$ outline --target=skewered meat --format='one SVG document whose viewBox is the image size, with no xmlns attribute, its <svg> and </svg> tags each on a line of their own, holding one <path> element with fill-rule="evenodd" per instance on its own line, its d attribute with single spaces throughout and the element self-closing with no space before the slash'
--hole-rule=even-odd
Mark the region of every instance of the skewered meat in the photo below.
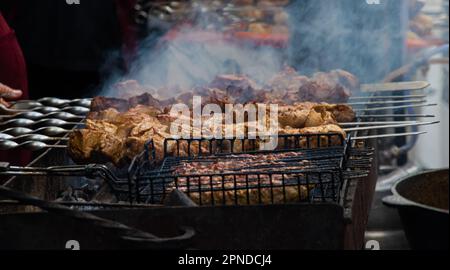
<svg viewBox="0 0 450 270">
<path fill-rule="evenodd" d="M 278 101 L 282 101 L 286 104 L 292 104 L 296 102 L 305 102 L 303 101 L 318 102 L 345 103 L 351 94 L 351 92 L 357 89 L 359 85 L 358 79 L 354 75 L 342 70 L 334 70 L 327 73 L 323 72 L 319 72 L 315 74 L 310 78 L 300 75 L 292 68 L 287 67 L 268 82 L 267 88 L 271 91 L 272 98 Z"/>
<path fill-rule="evenodd" d="M 86 122 L 86 128 L 73 131 L 70 135 L 70 143 L 68 148 L 69 154 L 75 162 L 82 163 L 88 162 L 91 160 L 97 160 L 101 162 L 113 161 L 116 165 L 121 163 L 123 147 L 123 139 L 117 136 L 116 135 L 118 127 L 103 120 L 88 120 Z"/>
<path fill-rule="evenodd" d="M 248 189 L 243 187 L 246 184 L 241 184 L 235 192 L 233 178 L 229 176 L 223 180 L 224 184 L 224 188 L 222 190 L 212 191 L 202 191 L 201 194 L 193 189 L 187 194 L 195 203 L 205 205 L 219 204 L 232 205 L 246 205 L 248 204 L 253 205 L 263 203 L 261 204 L 279 203 L 304 201 L 309 199 L 308 194 L 314 189 L 315 185 L 287 185 L 284 189 L 282 186 L 282 182 L 279 180 L 272 180 L 270 183 L 270 178 L 267 176 L 260 177 L 261 188 L 252 188 Z M 237 177 L 237 181 L 245 183 L 245 176 Z M 255 185 L 257 179 L 249 179 L 251 185 Z M 221 177 L 212 178 L 215 182 L 222 181 Z M 181 191 L 187 192 L 186 188 L 182 188 Z"/>
<path fill-rule="evenodd" d="M 355 118 L 355 114 L 351 107 L 344 105 L 328 104 L 324 103 L 318 104 L 316 103 L 306 102 L 304 103 L 299 103 L 292 106 L 284 106 L 280 107 L 279 116 L 279 122 L 282 127 L 289 126 L 294 128 L 313 127 L 329 124 L 337 124 L 340 122 L 352 122 Z"/>
<path fill-rule="evenodd" d="M 283 95 L 288 92 L 297 92 L 302 85 L 309 80 L 308 77 L 299 75 L 296 70 L 290 67 L 285 67 L 282 71 L 275 75 L 268 83 L 267 88 L 278 94 Z"/>
<path fill-rule="evenodd" d="M 90 112 L 98 112 L 112 108 L 117 110 L 119 112 L 124 112 L 129 109 L 129 104 L 127 100 L 117 98 L 99 96 L 95 97 L 94 97 L 91 103 Z"/>
<path fill-rule="evenodd" d="M 329 124 L 315 127 L 308 127 L 299 129 L 288 127 L 281 129 L 279 132 L 280 135 L 299 134 L 340 134 L 340 136 L 334 135 L 330 137 L 326 135 L 322 136 L 313 136 L 309 138 L 301 138 L 301 141 L 297 144 L 293 141 L 288 142 L 292 145 L 298 145 L 303 148 L 311 148 L 333 146 L 342 145 L 343 141 L 343 138 L 346 138 L 346 132 L 340 127 L 333 124 Z M 278 143 L 282 146 L 283 144 Z"/>
<path fill-rule="evenodd" d="M 254 81 L 249 78 L 245 76 L 239 75 L 219 75 L 210 83 L 209 87 L 214 88 L 224 91 L 224 94 L 232 98 L 234 103 L 238 103 L 242 104 L 247 103 L 253 101 L 257 97 L 257 93 L 260 88 Z"/>
<path fill-rule="evenodd" d="M 144 149 L 144 145 L 148 140 L 153 139 L 155 146 L 155 152 L 157 160 L 162 160 L 164 156 L 163 144 L 165 139 L 171 137 L 168 132 L 171 124 L 175 119 L 159 109 L 152 106 L 137 105 L 123 113 L 113 108 L 98 112 L 90 112 L 86 128 L 74 131 L 71 135 L 69 142 L 69 153 L 76 162 L 103 161 L 109 160 L 118 166 L 124 165 Z M 306 133 L 331 133 L 335 132 L 345 134 L 340 127 L 336 126 L 337 120 L 353 119 L 354 115 L 350 107 L 343 105 L 319 104 L 306 102 L 290 106 L 281 106 L 279 113 L 279 119 L 281 134 Z M 185 142 L 181 142 L 179 149 L 177 150 L 175 143 L 171 141 L 168 145 L 167 153 L 174 155 L 188 156 L 198 155 L 200 151 L 205 154 L 209 151 L 207 143 L 199 146 L 197 141 L 189 145 Z M 259 146 L 258 142 L 254 145 L 244 144 L 239 140 L 234 145 L 222 146 L 224 150 L 238 152 Z M 257 130 L 257 128 L 251 129 L 249 127 L 257 127 L 259 123 L 247 122 L 243 123 L 244 134 L 248 134 L 252 130 Z M 193 135 L 192 120 L 189 117 L 190 127 L 189 133 Z M 222 124 L 220 132 L 224 137 L 226 126 Z M 318 129 L 299 129 L 301 128 L 318 126 Z M 239 125 L 233 125 L 234 135 Z M 96 99 L 100 100 L 106 100 L 106 104 L 112 104 L 106 99 Z M 207 120 L 209 116 L 205 116 L 203 120 Z M 206 128 L 200 133 L 205 134 Z M 142 102 L 148 102 L 144 98 Z M 324 141 L 322 146 L 328 142 Z M 304 146 L 307 142 L 302 142 Z"/>
<path fill-rule="evenodd" d="M 320 102 L 326 100 L 330 102 L 341 103 L 347 101 L 351 93 L 350 90 L 345 87 L 336 80 L 336 77 L 326 73 L 316 73 L 313 78 L 304 83 L 299 89 L 298 93 L 300 100 L 305 100 L 315 102 Z"/>
<path fill-rule="evenodd" d="M 303 102 L 303 99 L 320 100 L 345 100 L 349 93 L 348 89 L 357 87 L 358 82 L 354 76 L 342 70 L 337 70 L 326 73 L 318 73 L 309 79 L 299 75 L 294 69 L 287 68 L 272 79 L 266 88 L 270 90 L 263 90 L 253 81 L 246 76 L 234 75 L 219 75 L 208 87 L 199 87 L 185 92 L 174 98 L 166 100 L 159 100 L 148 93 L 126 99 L 95 97 L 92 102 L 87 124 L 85 129 L 74 131 L 69 140 L 69 152 L 75 161 L 112 160 L 116 165 L 124 164 L 141 151 L 147 140 L 153 139 L 155 143 L 155 150 L 158 160 L 163 157 L 163 141 L 170 136 L 168 132 L 170 124 L 175 120 L 167 114 L 171 105 L 180 102 L 192 106 L 192 96 L 197 95 L 202 97 L 202 105 L 213 103 L 218 105 L 224 109 L 225 104 L 266 103 L 292 104 L 279 107 L 279 119 L 280 127 L 285 134 L 291 134 L 297 132 L 322 132 L 326 133 L 335 132 L 346 134 L 336 124 L 340 122 L 350 122 L 354 120 L 355 115 L 352 109 L 346 105 L 337 105 L 322 103 Z M 181 154 L 196 154 L 209 151 L 202 145 L 198 146 L 194 143 L 191 148 L 183 142 L 179 150 Z M 132 91 L 144 90 L 136 81 L 129 81 L 115 86 L 121 88 L 131 87 Z M 238 141 L 231 150 L 246 149 L 247 146 Z M 244 127 L 246 134 L 254 123 L 245 123 Z M 173 154 L 175 150 L 174 144 L 170 143 L 168 152 Z M 303 130 L 311 127 L 320 127 L 316 129 Z M 226 127 L 222 125 L 222 136 Z"/>
<path fill-rule="evenodd" d="M 279 203 L 286 201 L 294 202 L 308 199 L 308 190 L 313 189 L 315 185 L 299 184 L 297 177 L 301 177 L 301 174 L 283 174 L 277 173 L 277 168 L 281 168 L 284 170 L 300 170 L 308 168 L 309 161 L 303 161 L 293 162 L 292 160 L 298 158 L 300 161 L 305 153 L 298 152 L 283 152 L 260 155 L 253 155 L 245 154 L 228 156 L 227 158 L 213 158 L 182 161 L 179 165 L 174 168 L 173 174 L 176 178 L 176 183 L 171 183 L 167 186 L 169 190 L 175 186 L 180 190 L 187 193 L 190 198 L 197 203 L 208 204 L 216 203 L 235 204 L 235 200 L 239 204 L 245 204 L 272 203 L 270 202 Z M 185 175 L 197 175 L 200 177 L 192 177 L 188 179 Z M 262 172 L 271 173 L 271 177 Z M 223 177 L 218 175 L 220 174 L 227 174 Z M 203 191 L 199 192 L 199 185 Z"/>
<path fill-rule="evenodd" d="M 73 131 L 70 135 L 68 151 L 73 160 L 80 163 L 93 160 L 107 161 L 111 161 L 118 166 L 124 165 L 143 150 L 145 142 L 152 138 L 157 141 L 157 135 L 167 130 L 167 126 L 161 124 L 157 118 L 153 115 L 155 108 L 142 106 L 138 106 L 124 113 L 114 112 L 114 109 L 108 111 L 109 120 L 87 119 L 85 128 Z"/>
</svg>

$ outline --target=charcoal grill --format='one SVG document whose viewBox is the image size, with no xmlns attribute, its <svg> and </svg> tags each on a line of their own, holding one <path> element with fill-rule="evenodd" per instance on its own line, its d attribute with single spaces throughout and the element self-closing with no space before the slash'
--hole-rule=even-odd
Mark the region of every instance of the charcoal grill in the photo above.
<svg viewBox="0 0 450 270">
<path fill-rule="evenodd" d="M 276 151 L 266 152 L 257 149 L 257 141 L 248 139 L 198 140 L 167 140 L 165 145 L 174 144 L 178 146 L 174 156 L 170 156 L 165 147 L 163 164 L 157 164 L 153 145 L 150 140 L 144 151 L 133 160 L 128 170 L 115 170 L 113 166 L 89 167 L 92 173 L 96 169 L 103 172 L 86 176 L 105 178 L 104 170 L 108 169 L 114 177 L 104 182 L 89 202 L 66 202 L 60 203 L 75 209 L 93 212 L 97 216 L 116 221 L 161 236 L 172 237 L 180 235 L 180 228 L 187 227 L 194 228 L 196 235 L 188 247 L 214 249 L 220 248 L 291 249 L 359 249 L 363 247 L 364 233 L 377 177 L 377 155 L 369 155 L 377 150 L 376 140 L 366 140 L 366 147 L 362 147 L 356 142 L 335 134 L 297 135 L 280 135 L 279 147 Z M 20 233 L 25 237 L 17 240 L 15 245 L 33 248 L 61 248 L 64 244 L 57 244 L 73 233 L 75 238 L 82 240 L 87 248 L 106 248 L 102 243 L 102 229 L 70 218 L 36 211 L 35 207 L 19 205 L 15 202 L 2 201 L 0 220 L 4 230 L 11 237 Z M 73 166 L 63 149 L 46 149 L 30 166 L 45 168 L 46 173 L 21 175 L 6 182 L 6 186 L 32 194 L 49 201 L 57 200 L 59 192 L 71 184 L 86 180 L 85 167 Z M 308 167 L 285 170 L 275 167 L 268 171 L 266 166 L 253 166 L 254 171 L 246 173 L 207 173 L 200 175 L 178 175 L 173 173 L 174 167 L 195 162 L 209 163 L 227 157 L 237 160 L 246 155 L 260 156 L 287 153 L 299 154 L 307 163 Z M 68 165 L 80 171 L 79 175 L 54 173 L 48 178 L 49 164 Z M 167 201 L 174 194 L 173 189 L 183 191 L 188 200 L 181 200 L 184 205 Z M 215 179 L 229 178 L 227 188 L 216 185 Z M 31 247 L 27 234 L 40 235 Z M 292 188 L 303 190 L 291 198 L 288 191 Z M 89 230 L 101 233 L 95 237 L 91 234 L 86 234 L 82 231 Z M 231 194 L 230 199 L 224 200 L 223 191 Z M 115 241 L 108 248 L 120 248 Z M 9 214 L 13 212 L 27 212 L 27 215 Z M 49 228 L 56 233 L 49 236 L 46 232 Z M 194 179 L 200 177 L 208 178 L 205 182 Z M 268 195 L 264 200 L 263 190 L 269 190 Z M 11 239 L 2 243 L 11 243 L 18 239 Z M 359 132 L 351 135 L 371 135 Z M 219 192 L 218 198 L 210 194 Z M 294 160 L 284 160 L 288 165 Z M 13 228 L 12 224 L 23 224 Z M 281 197 L 276 198 L 277 190 Z M 270 190 L 275 190 L 273 196 Z M 33 223 L 33 229 L 28 228 Z"/>
<path fill-rule="evenodd" d="M 371 151 L 354 148 L 355 143 L 334 134 L 318 135 L 296 135 L 281 136 L 280 148 L 271 153 L 284 153 L 292 151 L 305 155 L 313 167 L 306 170 L 282 172 L 273 171 L 268 174 L 310 175 L 300 179 L 300 186 L 298 181 L 290 182 L 287 177 L 281 187 L 308 187 L 313 184 L 318 187 L 307 191 L 308 195 L 290 203 L 285 195 L 280 201 L 270 201 L 268 205 L 248 205 L 248 196 L 242 205 L 237 204 L 224 205 L 218 201 L 215 205 L 197 202 L 201 207 L 196 205 L 180 206 L 162 206 L 159 201 L 154 207 L 141 209 L 139 202 L 156 202 L 155 189 L 153 195 L 149 188 L 153 182 L 154 187 L 162 172 L 181 162 L 225 157 L 231 155 L 263 155 L 268 153 L 263 151 L 255 150 L 256 142 L 251 140 L 241 141 L 242 151 L 237 151 L 230 140 L 219 141 L 215 140 L 201 142 L 211 145 L 208 151 L 199 156 L 192 156 L 198 146 L 195 140 L 190 140 L 187 156 L 166 157 L 164 164 L 158 167 L 153 160 L 154 153 L 151 141 L 147 144 L 146 150 L 134 160 L 129 169 L 128 183 L 122 182 L 123 187 L 132 187 L 135 192 L 120 191 L 121 196 L 131 198 L 134 204 L 111 207 L 94 203 L 65 203 L 71 207 L 91 211 L 97 216 L 120 222 L 129 226 L 154 233 L 159 236 L 176 236 L 180 234 L 180 228 L 187 227 L 194 228 L 196 235 L 188 247 L 195 248 L 237 248 L 324 249 L 361 248 L 364 230 L 376 176 L 373 170 L 367 178 L 368 168 L 375 168 L 374 164 L 375 160 L 367 159 Z M 36 213 L 27 215 L 15 214 L 0 215 L 1 222 L 8 230 L 10 236 L 17 235 L 19 229 L 23 237 L 15 245 L 31 246 L 29 248 L 62 248 L 61 239 L 72 232 L 77 232 L 74 237 L 86 243 L 87 248 L 105 248 L 100 242 L 101 235 L 84 234 L 76 228 L 81 227 L 98 233 L 99 229 L 70 218 L 46 213 Z M 65 177 L 55 176 L 49 181 L 41 176 L 33 176 L 34 181 L 30 181 L 27 177 L 22 176 L 11 182 L 18 189 L 40 194 L 47 200 L 56 200 L 54 190 L 61 190 Z M 67 158 L 61 149 L 49 149 L 33 165 L 56 163 L 55 158 L 59 159 L 58 164 L 63 164 Z M 61 234 L 36 238 L 31 245 L 25 236 L 31 233 L 36 236 L 50 227 Z M 6 212 L 18 211 L 35 212 L 34 208 L 11 205 L 6 208 Z M 10 223 L 30 224 L 27 219 L 33 219 L 33 230 L 20 226 L 11 229 Z M 233 192 L 256 190 L 249 181 L 249 188 L 237 185 L 233 187 Z M 318 170 L 317 166 L 324 160 L 329 164 L 326 171 Z M 211 190 L 200 188 L 200 196 Z M 120 248 L 115 241 L 108 248 Z M 117 198 L 106 197 L 111 202 L 117 202 Z M 334 179 L 327 178 L 326 174 L 333 175 Z M 40 183 L 46 186 L 35 189 Z M 334 146 L 322 142 L 333 142 Z M 365 195 L 357 195 L 366 191 Z M 180 146 L 183 141 L 178 140 Z"/>
</svg>

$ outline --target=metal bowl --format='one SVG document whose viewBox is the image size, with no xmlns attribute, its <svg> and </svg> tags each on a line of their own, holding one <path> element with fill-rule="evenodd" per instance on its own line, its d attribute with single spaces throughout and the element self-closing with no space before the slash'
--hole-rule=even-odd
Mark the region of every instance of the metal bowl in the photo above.
<svg viewBox="0 0 450 270">
<path fill-rule="evenodd" d="M 396 207 L 399 212 L 407 239 L 412 249 L 439 250 L 444 250 L 448 249 L 449 237 L 448 239 L 449 211 L 449 169 L 444 169 L 440 170 L 427 171 L 404 178 L 395 184 L 391 190 L 394 195 L 383 198 L 383 202 L 389 206 Z"/>
</svg>

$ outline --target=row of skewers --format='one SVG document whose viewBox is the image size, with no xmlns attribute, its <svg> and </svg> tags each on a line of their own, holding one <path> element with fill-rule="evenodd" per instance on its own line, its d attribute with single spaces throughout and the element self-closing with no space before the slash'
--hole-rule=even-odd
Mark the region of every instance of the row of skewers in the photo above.
<svg viewBox="0 0 450 270">
<path fill-rule="evenodd" d="M 71 100 L 48 97 L 36 100 L 28 100 L 16 102 L 10 108 L 0 107 L 0 150 L 23 149 L 37 151 L 52 148 L 67 148 L 65 142 L 69 139 L 65 136 L 74 128 L 82 125 L 91 105 L 91 99 L 75 99 Z M 403 91 L 406 86 L 403 82 L 387 89 L 385 84 L 377 87 L 383 90 L 375 91 L 376 87 L 366 87 L 370 95 L 351 97 L 347 105 L 352 106 L 357 116 L 354 122 L 338 124 L 347 132 L 423 126 L 439 123 L 438 121 L 430 121 L 424 122 L 409 120 L 423 118 L 433 118 L 435 115 L 417 114 L 396 114 L 395 110 L 434 106 L 438 104 L 428 104 L 424 94 L 397 95 L 384 93 L 388 92 Z M 385 134 L 380 135 L 360 137 L 353 137 L 353 139 L 365 139 L 389 137 L 421 135 L 427 132 L 411 132 L 407 133 Z M 417 87 L 411 90 L 422 90 L 428 85 L 424 83 L 416 83 Z M 409 119 L 404 121 L 388 121 L 393 117 Z M 378 114 L 388 111 L 394 110 L 393 114 Z M 407 87 L 411 87 L 410 83 Z"/>
</svg>

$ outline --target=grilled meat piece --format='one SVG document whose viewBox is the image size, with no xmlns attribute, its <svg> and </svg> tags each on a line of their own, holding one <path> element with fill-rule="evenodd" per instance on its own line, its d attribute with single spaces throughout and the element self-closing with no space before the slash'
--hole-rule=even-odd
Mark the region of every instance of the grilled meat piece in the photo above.
<svg viewBox="0 0 450 270">
<path fill-rule="evenodd" d="M 69 154 L 76 163 L 84 163 L 93 160 L 98 160 L 102 162 L 106 162 L 111 161 L 116 164 L 121 164 L 123 159 L 122 155 L 124 143 L 121 137 L 116 135 L 118 131 L 118 127 L 105 121 L 99 120 L 86 120 L 86 128 L 73 131 L 70 135 L 68 151 Z"/>
<path fill-rule="evenodd" d="M 98 96 L 93 98 L 91 104 L 90 111 L 91 113 L 96 112 L 101 112 L 110 109 L 114 109 L 119 112 L 125 112 L 139 105 L 150 106 L 155 108 L 162 109 L 170 103 L 171 105 L 173 100 L 169 100 L 161 101 L 155 98 L 149 93 L 145 93 L 138 96 L 135 96 L 128 99 L 124 99 L 109 97 Z"/>
<path fill-rule="evenodd" d="M 270 90 L 270 94 L 273 100 L 287 104 L 292 104 L 296 102 L 306 102 L 304 101 L 317 102 L 346 103 L 351 92 L 357 89 L 359 85 L 358 79 L 354 75 L 342 70 L 334 70 L 326 73 L 324 72 L 319 72 L 315 74 L 310 78 L 298 74 L 294 69 L 287 67 L 285 69 L 270 80 L 266 88 Z"/>
<path fill-rule="evenodd" d="M 282 71 L 277 74 L 270 80 L 266 86 L 266 88 L 279 95 L 284 95 L 288 92 L 297 92 L 302 85 L 309 80 L 308 77 L 299 75 L 296 70 L 290 67 L 285 67 Z"/>
<path fill-rule="evenodd" d="M 304 138 L 299 142 L 289 141 L 290 145 L 297 145 L 303 148 L 312 148 L 333 146 L 342 145 L 343 141 L 346 136 L 346 132 L 340 127 L 333 124 L 324 125 L 315 127 L 308 127 L 299 129 L 288 127 L 283 128 L 278 133 L 282 135 L 297 134 L 334 134 L 331 136 L 313 136 L 309 138 L 311 139 Z"/>
<path fill-rule="evenodd" d="M 159 122 L 159 120 L 154 115 L 158 110 L 152 107 L 138 106 L 124 113 L 119 113 L 111 108 L 106 114 L 110 118 L 106 119 L 87 119 L 85 128 L 73 131 L 70 135 L 68 145 L 68 152 L 72 159 L 78 163 L 89 162 L 93 160 L 103 162 L 110 161 L 119 167 L 126 164 L 135 156 L 142 152 L 145 142 L 151 139 L 157 141 L 157 135 L 166 131 L 167 127 Z M 160 139 L 161 146 L 164 139 Z M 96 114 L 97 118 L 102 114 Z"/>
<path fill-rule="evenodd" d="M 90 112 L 98 112 L 112 108 L 115 109 L 120 112 L 124 112 L 128 110 L 130 107 L 128 101 L 124 99 L 115 98 L 109 97 L 98 96 L 93 98 L 91 103 Z"/>
<path fill-rule="evenodd" d="M 338 123 L 348 122 L 352 122 L 355 120 L 356 116 L 355 112 L 353 110 L 350 106 L 343 104 L 334 104 L 320 103 L 322 104 L 318 104 L 313 107 L 314 110 L 323 112 L 324 111 L 331 112 L 335 119 Z"/>
<path fill-rule="evenodd" d="M 252 101 L 256 99 L 258 91 L 260 88 L 256 82 L 245 76 L 241 75 L 220 75 L 215 78 L 209 85 L 210 88 L 216 88 L 224 91 L 224 94 L 232 98 L 235 103 L 244 104 Z"/>
<path fill-rule="evenodd" d="M 182 161 L 179 165 L 174 168 L 173 174 L 176 178 L 176 183 L 169 183 L 167 186 L 169 191 L 175 186 L 180 190 L 186 193 L 194 202 L 204 204 L 224 204 L 228 205 L 239 204 L 269 204 L 273 201 L 275 203 L 280 203 L 285 201 L 292 202 L 300 201 L 308 199 L 308 189 L 312 190 L 315 185 L 299 184 L 297 176 L 301 177 L 301 174 L 285 174 L 277 173 L 277 169 L 288 170 L 300 170 L 308 168 L 309 161 L 292 162 L 293 157 L 301 160 L 303 153 L 299 152 L 283 152 L 260 155 L 255 155 L 247 154 L 233 155 L 227 158 L 218 158 L 213 157 L 206 160 L 201 158 L 192 160 Z M 257 176 L 261 172 L 272 173 L 272 177 L 264 174 Z M 198 177 L 187 179 L 186 175 L 198 175 Z M 227 174 L 223 177 L 219 174 Z M 200 186 L 202 191 L 198 192 Z M 211 178 L 205 175 L 212 175 Z"/>
<path fill-rule="evenodd" d="M 334 104 L 304 102 L 306 103 L 298 103 L 292 106 L 281 106 L 279 112 L 279 122 L 282 127 L 288 126 L 295 128 L 314 127 L 329 124 L 337 124 L 340 122 L 352 122 L 355 118 L 355 114 L 351 107 L 342 104 L 338 105 Z"/>
<path fill-rule="evenodd" d="M 152 95 L 148 93 L 144 93 L 144 94 L 137 96 L 132 97 L 128 99 L 129 107 L 132 108 L 138 105 L 153 106 L 151 107 L 160 108 L 162 107 L 161 101 L 153 97 Z"/>
<path fill-rule="evenodd" d="M 111 160 L 116 164 L 124 164 L 141 151 L 146 141 L 153 138 L 155 145 L 155 150 L 158 160 L 163 158 L 163 141 L 169 137 L 169 128 L 174 119 L 168 115 L 171 105 L 177 103 L 181 103 L 192 106 L 192 97 L 197 95 L 202 97 L 202 105 L 209 104 L 217 104 L 224 110 L 225 104 L 267 103 L 284 105 L 279 107 L 279 122 L 283 132 L 290 134 L 297 132 L 335 132 L 346 134 L 336 124 L 340 122 L 350 122 L 354 120 L 355 114 L 349 106 L 320 103 L 304 102 L 305 100 L 322 101 L 336 100 L 345 102 L 349 95 L 349 90 L 358 87 L 358 80 L 351 74 L 341 70 L 337 70 L 326 73 L 317 73 L 311 78 L 303 77 L 291 68 L 287 68 L 273 78 L 263 90 L 253 81 L 246 76 L 234 75 L 218 75 L 208 87 L 199 87 L 183 92 L 176 97 L 166 100 L 159 100 L 148 93 L 126 99 L 99 97 L 95 97 L 92 102 L 87 124 L 85 129 L 76 131 L 71 135 L 69 143 L 69 152 L 75 161 Z M 196 155 L 200 152 L 208 152 L 207 146 L 195 145 L 189 148 L 187 144 L 181 143 L 180 154 L 185 155 Z M 128 88 L 132 93 L 146 90 L 135 81 L 127 81 L 115 86 L 124 93 L 128 93 Z M 238 141 L 233 147 L 229 146 L 229 150 L 240 151 L 249 147 Z M 176 148 L 173 143 L 169 143 L 168 153 L 173 155 Z M 243 123 L 245 134 L 254 123 Z M 227 127 L 222 126 L 222 136 Z M 312 127 L 319 127 L 318 129 L 304 130 Z"/>
</svg>

